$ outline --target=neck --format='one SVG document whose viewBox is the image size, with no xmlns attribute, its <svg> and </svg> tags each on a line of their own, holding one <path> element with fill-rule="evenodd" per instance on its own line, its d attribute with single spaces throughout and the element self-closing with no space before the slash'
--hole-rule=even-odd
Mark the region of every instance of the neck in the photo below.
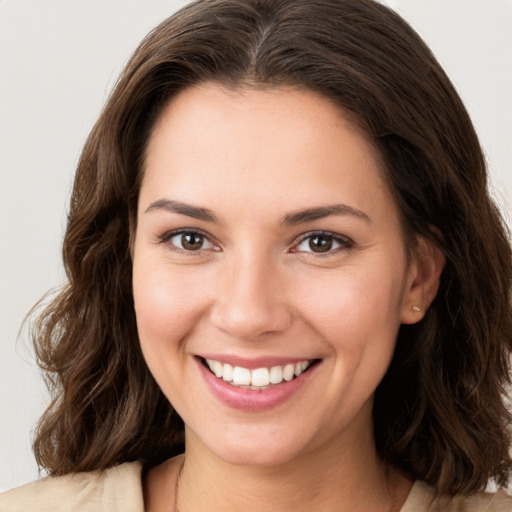
<svg viewBox="0 0 512 512">
<path fill-rule="evenodd" d="M 245 466 L 230 463 L 218 457 L 206 448 L 192 432 L 187 432 L 186 462 L 180 480 L 178 502 L 180 512 L 195 511 L 223 512 L 243 510 L 247 512 L 266 510 L 279 510 L 283 512 L 298 512 L 316 510 L 324 512 L 354 512 L 366 510 L 385 511 L 399 510 L 410 489 L 411 483 L 393 468 L 388 471 L 376 453 L 372 432 L 365 436 L 358 435 L 358 443 L 334 442 L 280 464 L 267 467 Z"/>
</svg>

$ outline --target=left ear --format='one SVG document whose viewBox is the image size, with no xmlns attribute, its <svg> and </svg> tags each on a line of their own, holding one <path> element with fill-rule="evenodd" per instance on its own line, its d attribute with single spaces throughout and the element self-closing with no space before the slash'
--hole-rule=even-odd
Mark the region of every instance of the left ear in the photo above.
<svg viewBox="0 0 512 512">
<path fill-rule="evenodd" d="M 402 305 L 401 322 L 405 324 L 412 324 L 421 320 L 435 297 L 439 287 L 441 273 L 445 264 L 445 258 L 441 251 L 435 244 L 423 237 L 418 236 L 416 245 L 412 259 L 410 263 L 405 291 Z"/>
</svg>

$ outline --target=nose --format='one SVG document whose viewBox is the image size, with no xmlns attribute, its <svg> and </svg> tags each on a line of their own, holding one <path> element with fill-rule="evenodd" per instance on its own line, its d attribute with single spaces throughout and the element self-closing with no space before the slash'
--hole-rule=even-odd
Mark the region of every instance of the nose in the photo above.
<svg viewBox="0 0 512 512">
<path fill-rule="evenodd" d="M 278 264 L 274 264 L 254 254 L 246 257 L 241 256 L 227 263 L 222 274 L 210 315 L 212 323 L 219 329 L 239 340 L 249 341 L 259 339 L 267 334 L 274 334 L 286 331 L 291 326 L 293 315 L 292 309 L 287 299 L 286 288 L 286 276 L 277 268 Z"/>
</svg>

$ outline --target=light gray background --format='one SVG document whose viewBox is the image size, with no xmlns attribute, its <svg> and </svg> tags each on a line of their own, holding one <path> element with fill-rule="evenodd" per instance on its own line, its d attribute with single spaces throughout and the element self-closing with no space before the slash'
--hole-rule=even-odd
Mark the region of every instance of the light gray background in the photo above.
<svg viewBox="0 0 512 512">
<path fill-rule="evenodd" d="M 18 330 L 27 311 L 46 291 L 62 282 L 60 247 L 74 168 L 84 141 L 124 63 L 141 38 L 154 26 L 187 1 L 180 0 L 0 0 L 0 491 L 36 478 L 38 473 L 30 448 L 32 428 L 45 403 L 45 388 L 33 363 L 26 331 L 17 342 Z M 512 0 L 388 0 L 388 4 L 409 20 L 427 41 L 451 77 L 470 111 L 486 152 L 491 171 L 494 194 L 507 219 L 512 215 L 512 161 L 510 149 L 512 136 Z"/>
</svg>

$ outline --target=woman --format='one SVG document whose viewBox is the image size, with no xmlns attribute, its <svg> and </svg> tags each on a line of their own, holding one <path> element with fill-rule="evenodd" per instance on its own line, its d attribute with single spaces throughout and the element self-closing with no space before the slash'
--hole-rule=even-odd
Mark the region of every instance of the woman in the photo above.
<svg viewBox="0 0 512 512">
<path fill-rule="evenodd" d="M 445 74 L 417 35 L 394 12 L 370 0 L 204 0 L 193 3 L 161 24 L 144 40 L 128 64 L 86 144 L 76 174 L 63 254 L 70 283 L 41 314 L 35 333 L 36 354 L 52 385 L 54 400 L 40 422 L 34 446 L 37 460 L 52 476 L 3 495 L 0 509 L 161 511 L 296 510 L 340 511 L 511 510 L 511 498 L 481 492 L 490 478 L 505 486 L 512 464 L 508 454 L 510 415 L 503 402 L 512 338 L 510 303 L 511 253 L 503 224 L 487 193 L 485 163 L 468 115 Z"/>
</svg>

